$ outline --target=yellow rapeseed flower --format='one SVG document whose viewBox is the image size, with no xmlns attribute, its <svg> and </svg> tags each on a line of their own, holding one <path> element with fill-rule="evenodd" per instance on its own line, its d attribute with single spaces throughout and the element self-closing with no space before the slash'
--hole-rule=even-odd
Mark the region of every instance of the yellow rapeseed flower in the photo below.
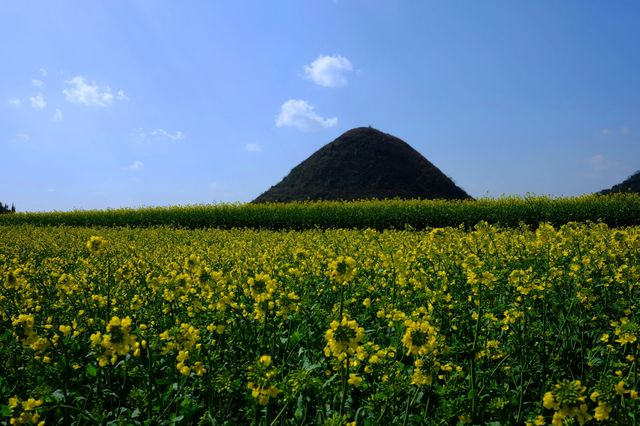
<svg viewBox="0 0 640 426">
<path fill-rule="evenodd" d="M 263 355 L 259 358 L 259 362 L 266 367 L 269 367 L 271 364 L 271 357 L 268 355 Z"/>
<path fill-rule="evenodd" d="M 89 240 L 88 240 L 86 244 L 86 248 L 92 253 L 96 253 L 100 251 L 106 244 L 107 240 L 99 236 L 91 236 Z"/>
<path fill-rule="evenodd" d="M 595 408 L 594 414 L 594 418 L 598 421 L 608 420 L 611 409 L 602 401 L 599 401 L 598 405 L 599 406 Z"/>
<path fill-rule="evenodd" d="M 619 381 L 614 387 L 615 390 L 618 395 L 622 396 L 630 391 L 626 390 L 625 389 L 625 382 L 623 381 Z"/>
<path fill-rule="evenodd" d="M 332 355 L 340 360 L 344 359 L 349 355 L 354 355 L 357 351 L 358 346 L 364 337 L 364 328 L 360 327 L 355 320 L 349 320 L 345 315 L 339 323 L 337 320 L 332 321 L 329 329 L 325 332 L 325 337 L 327 341 L 327 345 L 325 348 L 325 354 L 328 356 Z"/>
<path fill-rule="evenodd" d="M 411 320 L 407 320 L 405 323 L 406 330 L 402 340 L 402 342 L 407 349 L 407 352 L 412 355 L 423 356 L 435 350 L 437 345 L 437 330 L 428 321 L 424 320 L 417 321 Z"/>
<path fill-rule="evenodd" d="M 350 373 L 349 376 L 348 383 L 356 387 L 359 387 L 361 384 L 363 380 L 361 377 L 356 374 L 352 373 Z"/>
<path fill-rule="evenodd" d="M 329 274 L 330 278 L 340 284 L 345 284 L 352 280 L 355 275 L 356 271 L 357 271 L 355 267 L 356 263 L 352 257 L 348 256 L 340 256 L 333 261 L 329 263 Z"/>
</svg>

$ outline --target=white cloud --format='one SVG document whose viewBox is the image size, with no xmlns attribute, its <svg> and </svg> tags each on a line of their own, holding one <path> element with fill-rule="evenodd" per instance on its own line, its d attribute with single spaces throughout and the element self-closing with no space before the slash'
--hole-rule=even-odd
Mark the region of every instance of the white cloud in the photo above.
<svg viewBox="0 0 640 426">
<path fill-rule="evenodd" d="M 591 166 L 595 168 L 601 168 L 606 164 L 608 164 L 608 159 L 607 161 L 603 154 L 598 154 L 589 158 L 588 161 Z"/>
<path fill-rule="evenodd" d="M 600 129 L 600 132 L 601 136 L 605 136 L 605 137 L 618 135 L 618 134 L 622 136 L 628 136 L 632 133 L 630 128 L 626 126 L 623 126 L 618 129 L 606 128 L 604 128 Z"/>
<path fill-rule="evenodd" d="M 54 122 L 58 122 L 62 121 L 63 115 L 62 111 L 60 109 L 56 108 L 53 116 L 52 117 L 52 121 Z"/>
<path fill-rule="evenodd" d="M 30 140 L 30 136 L 24 133 L 19 133 L 17 136 L 19 140 L 26 141 Z"/>
<path fill-rule="evenodd" d="M 245 145 L 245 150 L 248 152 L 255 153 L 262 152 L 262 148 L 259 144 L 255 143 L 249 143 Z"/>
<path fill-rule="evenodd" d="M 609 172 L 616 169 L 617 167 L 616 163 L 608 159 L 602 154 L 597 154 L 588 158 L 586 161 L 588 168 L 587 176 L 591 178 L 600 178 Z"/>
<path fill-rule="evenodd" d="M 33 96 L 29 98 L 31 103 L 31 106 L 36 109 L 41 109 L 45 108 L 47 104 L 42 94 L 38 94 L 35 96 Z"/>
<path fill-rule="evenodd" d="M 21 100 L 17 98 L 13 98 L 8 100 L 8 104 L 13 107 L 20 107 L 21 105 Z"/>
<path fill-rule="evenodd" d="M 339 55 L 331 56 L 323 56 L 321 55 L 309 65 L 304 66 L 305 77 L 317 84 L 324 87 L 338 87 L 347 85 L 348 82 L 345 74 L 352 71 L 353 67 L 350 61 L 345 57 Z"/>
<path fill-rule="evenodd" d="M 336 127 L 338 119 L 335 117 L 325 119 L 316 113 L 313 106 L 303 100 L 298 100 L 290 99 L 282 104 L 280 112 L 276 118 L 276 127 L 294 127 L 300 130 L 307 131 L 320 128 Z"/>
<path fill-rule="evenodd" d="M 36 87 L 40 87 L 44 85 L 44 82 L 42 80 L 34 79 L 32 81 L 32 85 Z"/>
<path fill-rule="evenodd" d="M 151 137 L 152 136 L 159 136 L 164 137 L 171 140 L 172 141 L 177 141 L 185 139 L 185 135 L 180 131 L 176 131 L 175 133 L 171 133 L 161 128 L 158 128 L 150 132 Z"/>
<path fill-rule="evenodd" d="M 210 182 L 205 185 L 214 197 L 214 202 L 219 201 L 230 201 L 238 199 L 238 194 L 228 185 L 224 183 L 220 182 Z"/>
<path fill-rule="evenodd" d="M 140 161 L 134 161 L 129 167 L 129 169 L 134 170 L 138 170 L 143 168 L 144 167 L 144 163 Z"/>
<path fill-rule="evenodd" d="M 46 77 L 47 76 L 47 72 L 46 69 L 42 68 L 39 68 L 38 72 L 42 77 Z"/>
<path fill-rule="evenodd" d="M 181 131 L 176 131 L 173 133 L 166 131 L 165 129 L 159 128 L 149 131 L 142 127 L 138 127 L 134 132 L 134 140 L 139 143 L 150 143 L 163 139 L 167 139 L 173 142 L 177 142 L 186 139 L 186 135 Z"/>
<path fill-rule="evenodd" d="M 65 82 L 70 86 L 62 91 L 68 102 L 89 106 L 106 107 L 113 104 L 114 100 L 128 100 L 123 90 L 119 90 L 115 96 L 109 86 L 102 88 L 92 81 L 88 81 L 82 76 L 76 76 Z"/>
</svg>

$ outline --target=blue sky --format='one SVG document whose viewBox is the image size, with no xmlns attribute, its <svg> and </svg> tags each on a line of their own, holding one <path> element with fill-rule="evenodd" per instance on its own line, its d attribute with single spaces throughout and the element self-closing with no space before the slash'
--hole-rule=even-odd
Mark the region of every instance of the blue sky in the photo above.
<svg viewBox="0 0 640 426">
<path fill-rule="evenodd" d="M 440 1 L 313 0 L 269 1 L 34 1 L 0 0 L 0 189 L 0 201 L 16 205 L 18 211 L 61 210 L 197 204 L 216 202 L 248 202 L 284 177 L 294 166 L 350 128 L 370 125 L 405 140 L 475 197 L 526 194 L 570 196 L 593 192 L 620 182 L 640 167 L 640 3 L 632 0 Z"/>
</svg>

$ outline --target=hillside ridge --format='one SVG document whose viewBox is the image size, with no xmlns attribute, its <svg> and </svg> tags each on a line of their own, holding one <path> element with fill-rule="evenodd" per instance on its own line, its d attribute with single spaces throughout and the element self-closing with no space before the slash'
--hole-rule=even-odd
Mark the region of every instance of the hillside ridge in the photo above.
<svg viewBox="0 0 640 426">
<path fill-rule="evenodd" d="M 598 193 L 604 195 L 612 193 L 625 192 L 631 192 L 640 193 L 640 170 L 629 177 L 624 181 L 611 187 L 612 188 L 602 190 Z"/>
</svg>

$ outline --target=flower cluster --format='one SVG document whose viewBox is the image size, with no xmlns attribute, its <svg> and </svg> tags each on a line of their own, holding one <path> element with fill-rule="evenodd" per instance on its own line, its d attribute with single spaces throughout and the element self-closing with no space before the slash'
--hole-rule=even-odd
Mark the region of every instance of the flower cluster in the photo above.
<svg viewBox="0 0 640 426">
<path fill-rule="evenodd" d="M 188 377 L 192 372 L 199 376 L 205 375 L 206 371 L 202 361 L 198 360 L 202 345 L 200 342 L 200 330 L 192 325 L 183 322 L 179 327 L 175 327 L 160 334 L 159 337 L 164 344 L 162 350 L 163 355 L 172 352 L 177 351 L 176 362 L 176 369 L 183 375 Z M 219 327 L 211 327 L 212 332 Z M 223 326 L 219 326 L 222 333 Z"/>
<path fill-rule="evenodd" d="M 107 243 L 107 240 L 102 237 L 98 236 L 91 236 L 89 240 L 88 240 L 86 244 L 86 248 L 92 253 L 97 253 L 101 251 Z"/>
<path fill-rule="evenodd" d="M 424 319 L 416 321 L 409 319 L 404 322 L 406 329 L 402 342 L 406 349 L 408 354 L 421 357 L 429 354 L 435 351 L 437 347 L 437 329 L 431 325 L 428 320 Z"/>
<path fill-rule="evenodd" d="M 248 288 L 245 293 L 254 299 L 256 303 L 260 304 L 260 303 L 271 300 L 277 286 L 277 282 L 274 279 L 270 278 L 268 274 L 258 274 L 254 277 L 248 278 Z"/>
<path fill-rule="evenodd" d="M 114 316 L 109 322 L 106 327 L 106 333 L 96 332 L 90 336 L 91 344 L 95 351 L 100 366 L 103 367 L 109 364 L 115 364 L 119 356 L 125 356 L 131 353 L 135 356 L 139 356 L 140 352 L 140 345 L 135 334 L 131 333 L 132 320 L 129 317 L 121 318 Z"/>
<path fill-rule="evenodd" d="M 349 256 L 339 256 L 334 260 L 329 263 L 329 277 L 336 282 L 340 284 L 345 284 L 352 280 L 357 272 L 355 260 Z"/>
<path fill-rule="evenodd" d="M 565 417 L 576 418 L 580 426 L 592 418 L 589 412 L 584 393 L 586 389 L 579 380 L 570 381 L 564 380 L 555 385 L 555 389 L 544 394 L 543 404 L 545 408 L 554 410 L 552 422 L 553 426 L 559 426 L 563 425 Z"/>
<path fill-rule="evenodd" d="M 262 355 L 253 365 L 249 367 L 247 388 L 252 391 L 251 392 L 252 397 L 255 398 L 260 405 L 267 405 L 270 399 L 275 398 L 279 395 L 280 391 L 274 384 L 274 380 L 277 374 L 277 370 L 271 367 L 272 361 L 271 357 L 268 355 Z"/>
<path fill-rule="evenodd" d="M 10 398 L 8 406 L 10 411 L 11 417 L 9 424 L 14 425 L 31 425 L 44 426 L 46 421 L 40 419 L 40 415 L 38 412 L 38 408 L 42 406 L 43 401 L 39 399 L 29 398 L 26 400 L 21 400 L 16 396 Z"/>
<path fill-rule="evenodd" d="M 357 353 L 364 336 L 364 328 L 360 327 L 356 320 L 349 320 L 345 315 L 340 322 L 335 320 L 331 322 L 330 327 L 325 334 L 327 344 L 324 349 L 326 357 L 333 356 L 340 362 Z"/>
</svg>

